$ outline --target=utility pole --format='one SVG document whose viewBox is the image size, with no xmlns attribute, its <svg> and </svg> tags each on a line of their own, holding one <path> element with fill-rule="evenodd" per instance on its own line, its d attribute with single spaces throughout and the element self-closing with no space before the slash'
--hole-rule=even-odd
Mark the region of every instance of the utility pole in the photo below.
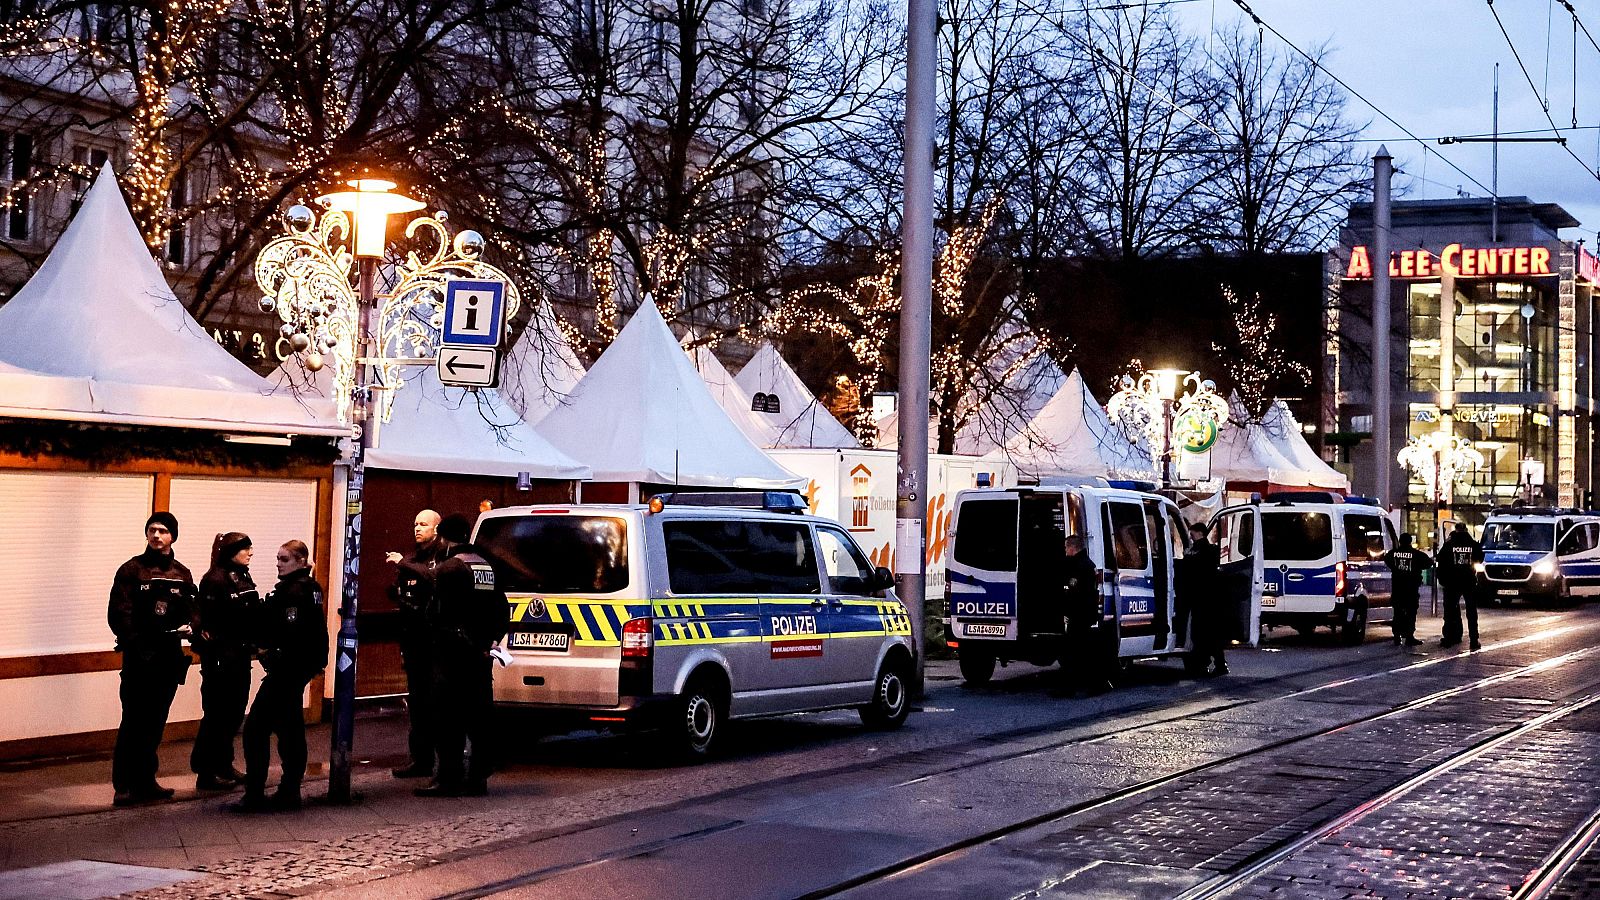
<svg viewBox="0 0 1600 900">
<path fill-rule="evenodd" d="M 909 612 L 916 658 L 911 688 L 913 697 L 923 693 L 926 637 L 925 614 L 926 499 L 928 494 L 928 412 L 932 298 L 933 200 L 934 191 L 932 162 L 937 51 L 937 0 L 909 0 L 908 15 L 901 290 L 902 294 L 898 372 L 899 390 L 895 564 L 896 593 Z"/>
<path fill-rule="evenodd" d="M 1391 369 L 1390 256 L 1391 216 L 1390 201 L 1393 161 L 1385 146 L 1380 146 L 1374 158 L 1374 186 L 1372 252 L 1372 289 L 1373 367 L 1371 375 L 1374 463 L 1374 497 L 1382 503 L 1391 499 L 1391 468 L 1394 464 L 1391 436 L 1391 408 L 1392 374 Z"/>
</svg>

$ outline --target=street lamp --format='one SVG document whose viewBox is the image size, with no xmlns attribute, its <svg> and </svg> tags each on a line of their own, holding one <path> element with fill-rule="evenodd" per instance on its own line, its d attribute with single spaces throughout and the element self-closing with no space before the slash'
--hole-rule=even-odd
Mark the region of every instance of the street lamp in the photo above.
<svg viewBox="0 0 1600 900">
<path fill-rule="evenodd" d="M 1119 389 L 1107 403 L 1108 416 L 1130 435 L 1143 435 L 1152 447 L 1160 447 L 1162 485 L 1169 488 L 1173 482 L 1173 462 L 1175 455 L 1172 439 L 1175 419 L 1193 416 L 1197 420 L 1207 420 L 1218 426 L 1227 419 L 1227 402 L 1216 392 L 1214 383 L 1184 369 L 1163 368 L 1144 371 L 1137 380 L 1126 374 L 1118 381 Z M 1186 385 L 1188 389 L 1180 395 L 1179 390 Z"/>
<path fill-rule="evenodd" d="M 1483 456 L 1469 441 L 1446 430 L 1442 429 L 1413 438 L 1397 455 L 1397 461 L 1421 480 L 1433 506 L 1433 528 L 1437 530 L 1440 505 L 1453 501 L 1454 485 L 1484 464 Z"/>
<path fill-rule="evenodd" d="M 393 192 L 396 183 L 371 177 L 348 180 L 350 190 L 334 192 L 318 198 L 328 209 L 348 214 L 354 226 L 351 244 L 358 263 L 358 293 L 353 325 L 354 390 L 350 403 L 355 440 L 348 475 L 341 619 L 335 659 L 334 708 L 328 799 L 329 803 L 348 803 L 352 800 L 351 775 L 358 638 L 357 623 L 365 454 L 371 443 L 369 362 L 375 358 L 370 335 L 370 320 L 374 310 L 376 266 L 387 246 L 387 221 L 389 216 L 422 210 L 424 203 Z"/>
</svg>

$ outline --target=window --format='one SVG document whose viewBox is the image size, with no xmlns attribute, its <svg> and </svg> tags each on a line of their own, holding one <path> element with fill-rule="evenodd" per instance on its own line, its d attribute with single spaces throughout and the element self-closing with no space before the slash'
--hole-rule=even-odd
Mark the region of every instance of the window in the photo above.
<svg viewBox="0 0 1600 900">
<path fill-rule="evenodd" d="M 756 17 L 765 16 L 767 9 L 766 0 L 741 0 L 741 7 L 743 14 L 749 17 Z"/>
<path fill-rule="evenodd" d="M 1565 533 L 1557 552 L 1563 555 L 1581 553 L 1595 548 L 1600 542 L 1600 525 L 1593 523 L 1581 523 L 1575 525 Z"/>
<path fill-rule="evenodd" d="M 0 175 L 3 179 L 8 207 L 5 225 L 6 237 L 12 240 L 28 240 L 31 235 L 31 202 L 25 185 L 31 175 L 33 144 L 32 136 L 24 133 L 0 131 L 0 170 Z M 15 186 L 19 183 L 24 184 L 24 189 L 18 190 Z"/>
<path fill-rule="evenodd" d="M 105 148 L 79 144 L 72 148 L 72 162 L 75 170 L 72 177 L 73 194 L 70 204 L 71 213 L 76 214 L 90 185 L 100 170 L 111 159 L 111 151 Z"/>
<path fill-rule="evenodd" d="M 1119 570 L 1141 570 L 1147 568 L 1149 561 L 1149 550 L 1143 511 L 1139 505 L 1118 502 L 1108 504 L 1111 527 L 1108 537 L 1114 547 L 1116 566 Z"/>
<path fill-rule="evenodd" d="M 1384 551 L 1380 517 L 1376 515 L 1346 515 L 1344 519 L 1346 551 L 1349 561 L 1365 561 L 1379 559 Z"/>
<path fill-rule="evenodd" d="M 648 14 L 646 40 L 647 68 L 663 70 L 667 67 L 669 58 L 669 29 L 671 14 L 668 10 L 653 7 Z"/>
<path fill-rule="evenodd" d="M 1327 513 L 1313 512 L 1281 512 L 1263 511 L 1262 518 L 1264 557 L 1269 560 L 1295 560 L 1302 561 L 1319 560 L 1330 556 L 1333 550 L 1331 520 Z"/>
<path fill-rule="evenodd" d="M 122 16 L 117 5 L 112 3 L 89 3 L 84 6 L 80 23 L 80 36 L 83 40 L 103 44 L 111 44 L 120 40 L 124 32 Z"/>
<path fill-rule="evenodd" d="M 671 591 L 675 594 L 819 594 L 821 589 L 809 527 L 802 524 L 731 520 L 669 522 L 663 525 Z"/>
<path fill-rule="evenodd" d="M 872 593 L 870 586 L 873 582 L 874 569 L 852 540 L 842 532 L 832 528 L 818 528 L 817 534 L 824 565 L 830 580 L 831 588 L 834 593 L 866 596 Z"/>
<path fill-rule="evenodd" d="M 769 413 L 781 413 L 781 399 L 775 394 L 769 394 L 758 391 L 752 398 L 752 410 L 756 412 Z"/>
<path fill-rule="evenodd" d="M 1552 549 L 1554 538 L 1554 524 L 1549 522 L 1504 521 L 1487 523 L 1484 530 L 1482 544 L 1483 550 L 1513 550 L 1547 552 Z"/>
<path fill-rule="evenodd" d="M 975 499 L 962 502 L 959 506 L 952 554 L 955 561 L 971 568 L 988 571 L 1014 571 L 1017 563 L 1018 503 L 1015 499 Z"/>
<path fill-rule="evenodd" d="M 13 23 L 30 16 L 35 15 L 38 11 L 37 3 L 33 0 L 0 0 L 0 22 Z"/>
<path fill-rule="evenodd" d="M 1250 559 L 1255 553 L 1254 541 L 1255 517 L 1250 512 L 1225 515 L 1218 519 L 1215 530 L 1221 563 Z"/>
<path fill-rule="evenodd" d="M 169 264 L 180 265 L 187 261 L 187 224 L 181 220 L 181 216 L 189 201 L 188 177 L 186 172 L 180 170 L 173 179 L 169 193 L 169 209 L 173 215 L 169 223 L 166 260 Z"/>
<path fill-rule="evenodd" d="M 492 563 L 507 593 L 611 593 L 627 588 L 629 580 L 626 522 L 619 518 L 589 516 L 508 516 L 483 519 L 476 542 L 485 558 Z"/>
</svg>

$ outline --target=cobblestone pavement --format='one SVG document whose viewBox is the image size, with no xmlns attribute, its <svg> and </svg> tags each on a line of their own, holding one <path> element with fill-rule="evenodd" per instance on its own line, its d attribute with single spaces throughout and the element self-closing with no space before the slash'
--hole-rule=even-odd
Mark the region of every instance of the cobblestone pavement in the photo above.
<svg viewBox="0 0 1600 900">
<path fill-rule="evenodd" d="M 679 865 L 698 871 L 697 886 L 740 887 L 729 895 L 794 896 L 800 874 L 821 885 L 904 858 L 913 850 L 978 834 L 1222 758 L 1312 733 L 1493 672 L 1530 663 L 1600 637 L 1600 610 L 1556 615 L 1522 611 L 1485 616 L 1489 651 L 1471 656 L 1432 650 L 1414 656 L 1375 640 L 1354 649 L 1295 637 L 1231 658 L 1237 677 L 1207 682 L 1182 681 L 1174 666 L 1140 665 L 1127 688 L 1093 701 L 1046 702 L 1037 671 L 1016 666 L 988 689 L 961 690 L 948 663 L 932 667 L 927 707 L 900 733 L 867 733 L 845 712 L 744 724 L 732 759 L 692 769 L 660 769 L 632 743 L 591 737 L 542 742 L 496 782 L 495 797 L 454 801 L 420 801 L 380 770 L 357 777 L 366 802 L 349 808 L 311 807 L 295 816 L 240 818 L 220 813 L 214 801 L 0 825 L 1 869 L 60 859 L 97 858 L 202 871 L 207 877 L 141 897 L 243 897 L 333 891 L 341 896 L 426 897 L 548 868 L 540 894 L 592 896 L 600 871 L 624 894 L 682 894 Z M 1073 884 L 1086 889 L 1098 880 L 1150 897 L 1172 894 L 1169 871 L 1211 872 L 1260 836 L 1292 833 L 1352 796 L 1384 786 L 1386 758 L 1350 737 L 1337 776 L 1311 773 L 1328 762 L 1317 754 L 1257 773 L 1257 784 L 1186 786 L 1164 817 L 1152 808 L 1129 834 L 1172 835 L 1171 841 L 1080 842 L 1078 855 L 1058 849 L 1037 881 L 1061 881 L 1071 859 L 1089 867 Z M 837 870 L 797 873 L 793 853 L 764 869 L 745 858 L 753 846 L 803 847 L 820 833 L 838 858 Z M 1443 744 L 1470 738 L 1469 728 L 1442 718 L 1388 740 Z M 1513 717 L 1537 704 L 1501 703 L 1491 715 Z M 1551 671 L 1540 686 L 1554 695 L 1567 671 Z M 678 846 L 709 828 L 699 845 L 711 859 Z M 744 874 L 709 880 L 727 866 Z M 629 848 L 646 848 L 633 863 Z"/>
</svg>

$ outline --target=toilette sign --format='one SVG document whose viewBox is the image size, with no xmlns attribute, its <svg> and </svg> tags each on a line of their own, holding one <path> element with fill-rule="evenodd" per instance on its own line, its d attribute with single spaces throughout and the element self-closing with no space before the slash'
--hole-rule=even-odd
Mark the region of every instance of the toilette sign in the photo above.
<svg viewBox="0 0 1600 900">
<path fill-rule="evenodd" d="M 1396 278 L 1423 278 L 1438 277 L 1446 271 L 1462 277 L 1519 276 L 1552 276 L 1550 249 L 1546 247 L 1464 247 L 1458 243 L 1451 243 L 1436 255 L 1425 249 L 1413 249 L 1394 251 L 1390 254 L 1389 275 Z M 1345 278 L 1350 279 L 1368 279 L 1373 276 L 1368 248 L 1363 245 L 1353 247 Z"/>
</svg>

